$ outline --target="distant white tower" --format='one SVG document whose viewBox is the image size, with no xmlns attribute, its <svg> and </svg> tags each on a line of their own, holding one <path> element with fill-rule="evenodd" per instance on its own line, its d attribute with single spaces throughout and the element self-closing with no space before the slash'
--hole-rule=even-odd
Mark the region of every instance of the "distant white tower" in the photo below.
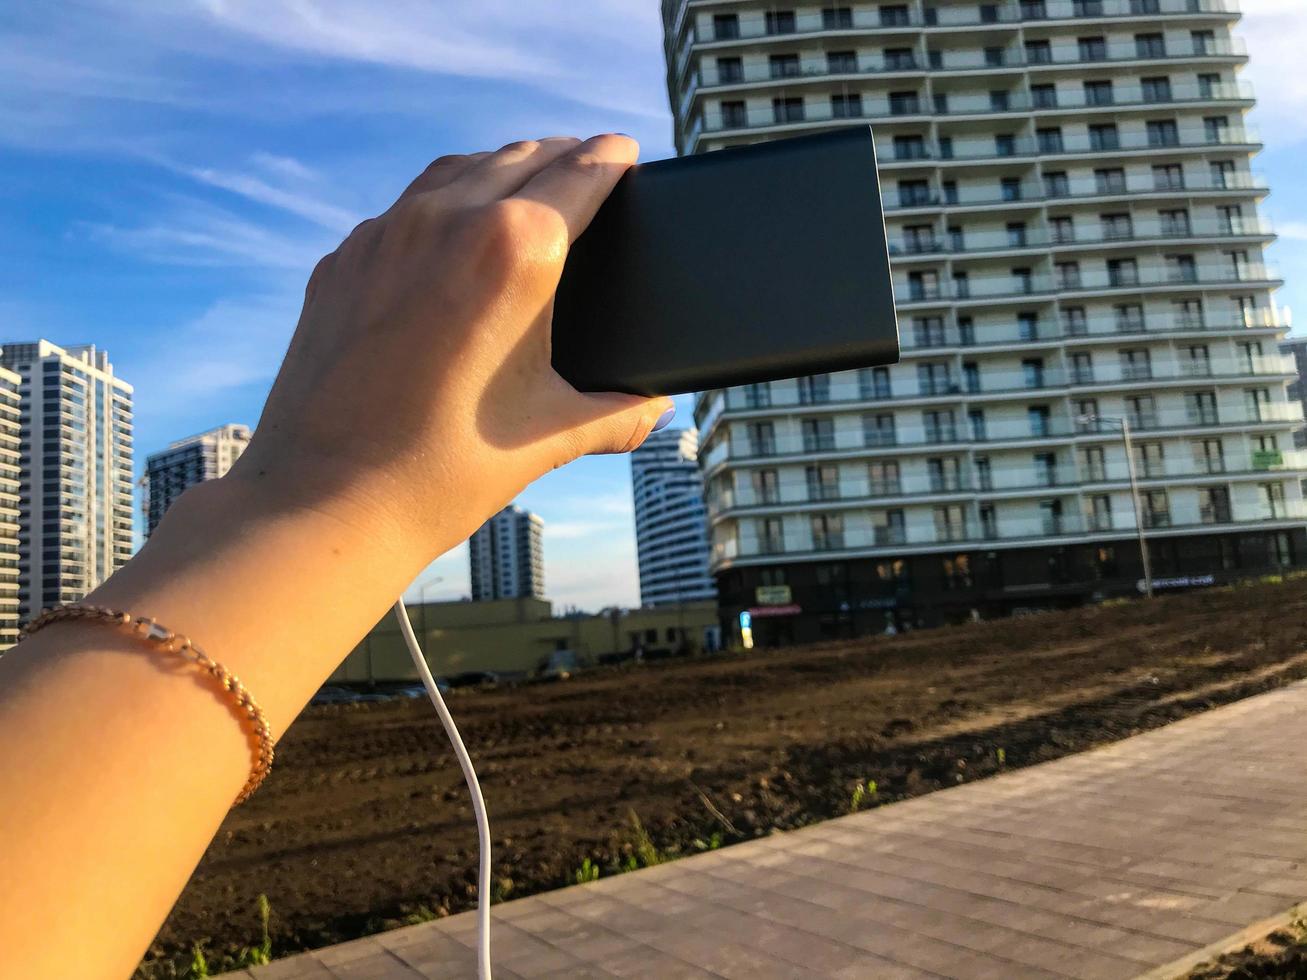
<svg viewBox="0 0 1307 980">
<path fill-rule="evenodd" d="M 698 438 L 696 429 L 667 429 L 653 434 L 631 454 L 632 478 L 642 605 L 653 606 L 716 598 L 716 590 L 709 569 L 709 551 L 703 485 L 697 462 Z"/>
</svg>

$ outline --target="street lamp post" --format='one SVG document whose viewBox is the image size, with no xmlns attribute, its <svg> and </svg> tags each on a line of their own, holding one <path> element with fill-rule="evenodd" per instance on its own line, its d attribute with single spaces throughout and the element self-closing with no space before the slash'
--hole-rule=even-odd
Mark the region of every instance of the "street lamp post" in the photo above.
<svg viewBox="0 0 1307 980">
<path fill-rule="evenodd" d="M 1154 594 L 1150 557 L 1144 530 L 1143 511 L 1139 492 L 1129 423 L 1128 418 L 1093 415 L 1083 415 L 1078 418 L 1083 423 L 1111 423 L 1119 426 L 1123 440 L 1141 558 L 1146 598 L 1152 598 Z"/>
<path fill-rule="evenodd" d="M 437 584 L 444 581 L 443 576 L 438 576 L 423 582 L 420 581 L 415 583 L 418 587 L 422 612 L 421 622 L 423 637 L 423 641 L 425 644 L 428 634 L 427 605 L 425 594 L 425 589 L 429 586 Z"/>
</svg>

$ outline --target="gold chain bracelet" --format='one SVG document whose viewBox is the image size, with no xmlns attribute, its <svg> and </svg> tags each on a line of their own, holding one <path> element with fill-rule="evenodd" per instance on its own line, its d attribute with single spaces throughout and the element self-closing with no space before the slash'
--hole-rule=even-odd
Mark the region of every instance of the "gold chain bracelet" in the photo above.
<svg viewBox="0 0 1307 980">
<path fill-rule="evenodd" d="M 236 677 L 193 644 L 189 638 L 162 627 L 151 618 L 137 618 L 126 612 L 87 604 L 69 604 L 42 612 L 26 626 L 24 631 L 28 636 L 55 622 L 79 620 L 103 623 L 131 630 L 140 638 L 192 662 L 205 671 L 230 695 L 239 712 L 247 718 L 257 740 L 251 772 L 234 804 L 238 805 L 250 797 L 266 777 L 272 766 L 274 755 L 274 744 L 270 728 L 261 708 Z"/>
</svg>

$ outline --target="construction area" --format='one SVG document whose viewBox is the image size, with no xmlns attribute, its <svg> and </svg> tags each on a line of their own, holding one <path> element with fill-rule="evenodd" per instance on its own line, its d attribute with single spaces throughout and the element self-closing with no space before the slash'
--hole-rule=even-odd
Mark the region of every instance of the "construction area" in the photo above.
<svg viewBox="0 0 1307 980">
<path fill-rule="evenodd" d="M 495 839 L 495 900 L 514 899 L 642 867 L 677 868 L 675 858 L 712 850 L 727 859 L 738 842 L 803 841 L 801 835 L 776 835 L 852 814 L 871 820 L 887 804 L 974 782 L 1102 745 L 1307 677 L 1307 582 L 1298 579 L 790 650 L 717 655 L 598 669 L 559 683 L 454 692 L 450 701 L 484 784 Z M 429 705 L 417 700 L 312 707 L 280 743 L 278 768 L 254 800 L 230 814 L 141 967 L 141 977 L 181 976 L 200 942 L 213 970 L 237 965 L 239 951 L 260 942 L 259 895 L 268 896 L 270 945 L 278 956 L 455 915 L 474 906 L 475 832 L 462 777 Z M 846 828 L 816 858 L 839 862 L 840 840 L 855 848 Z M 1021 773 L 973 787 L 979 801 L 995 794 Z M 1232 743 L 1227 759 L 1211 754 L 1214 780 L 1244 751 Z M 1265 903 L 1225 915 L 1249 923 L 1266 915 Z M 1203 743 L 1203 760 L 1220 738 Z"/>
</svg>

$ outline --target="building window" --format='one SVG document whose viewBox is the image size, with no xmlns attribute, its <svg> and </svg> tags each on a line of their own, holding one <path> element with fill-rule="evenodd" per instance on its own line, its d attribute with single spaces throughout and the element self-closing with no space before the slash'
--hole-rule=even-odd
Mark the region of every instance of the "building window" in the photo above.
<svg viewBox="0 0 1307 980">
<path fill-rule="evenodd" d="M 788 11 L 769 11 L 765 13 L 765 30 L 768 35 L 795 33 L 796 28 L 795 11 Z"/>
<path fill-rule="evenodd" d="M 811 465 L 806 467 L 805 474 L 809 501 L 825 501 L 837 499 L 840 495 L 838 468 L 834 465 L 826 464 L 824 465 Z"/>
<path fill-rule="evenodd" d="M 955 505 L 938 506 L 933 509 L 935 536 L 936 541 L 946 542 L 955 541 L 961 541 L 966 539 L 966 522 L 964 505 Z"/>
<path fill-rule="evenodd" d="M 1173 120 L 1151 120 L 1146 122 L 1146 133 L 1149 147 L 1171 147 L 1178 146 L 1180 142 L 1177 123 Z"/>
<path fill-rule="evenodd" d="M 969 556 L 964 554 L 951 557 L 941 558 L 945 589 L 950 590 L 971 589 L 972 583 Z"/>
<path fill-rule="evenodd" d="M 1136 56 L 1141 59 L 1153 59 L 1166 57 L 1165 37 L 1160 33 L 1148 33 L 1135 35 Z"/>
<path fill-rule="evenodd" d="M 741 128 L 747 126 L 747 115 L 745 103 L 740 100 L 722 101 L 720 108 L 721 113 L 722 127 L 726 129 Z"/>
<path fill-rule="evenodd" d="M 838 7 L 834 8 L 822 8 L 823 30 L 847 30 L 853 28 L 853 13 L 851 7 Z"/>
<path fill-rule="evenodd" d="M 762 504 L 777 504 L 780 500 L 778 473 L 773 469 L 754 470 L 751 479 L 755 502 Z"/>
<path fill-rule="evenodd" d="M 869 496 L 885 496 L 896 495 L 901 492 L 900 471 L 898 460 L 886 460 L 884 461 L 873 461 L 868 464 Z"/>
<path fill-rule="evenodd" d="M 1078 46 L 1079 60 L 1087 62 L 1103 61 L 1107 59 L 1107 47 L 1105 38 L 1101 36 L 1078 38 Z"/>
<path fill-rule="evenodd" d="M 828 403 L 830 399 L 830 374 L 823 373 L 801 377 L 797 380 L 800 404 L 815 404 Z"/>
<path fill-rule="evenodd" d="M 1103 168 L 1094 170 L 1096 193 L 1101 194 L 1121 194 L 1126 192 L 1127 188 L 1125 173 L 1122 168 Z"/>
<path fill-rule="evenodd" d="M 1109 80 L 1084 81 L 1083 86 L 1085 102 L 1086 106 L 1104 106 L 1113 104 L 1114 100 L 1113 82 Z"/>
<path fill-rule="evenodd" d="M 774 54 L 769 56 L 770 77 L 773 79 L 798 77 L 801 72 L 798 54 L 788 53 L 786 54 Z"/>
<path fill-rule="evenodd" d="M 1286 568 L 1292 566 L 1293 562 L 1292 542 L 1289 534 L 1285 532 L 1277 532 L 1268 536 L 1268 560 L 1273 567 Z"/>
<path fill-rule="evenodd" d="M 1192 448 L 1195 470 L 1201 474 L 1213 474 L 1225 472 L 1225 464 L 1223 452 L 1223 445 L 1221 439 L 1203 439 L 1193 443 Z"/>
<path fill-rule="evenodd" d="M 1170 102 L 1172 98 L 1171 83 L 1168 77 L 1152 77 L 1141 79 L 1141 97 L 1143 102 L 1150 103 Z"/>
<path fill-rule="evenodd" d="M 1056 108 L 1058 104 L 1057 90 L 1055 85 L 1051 84 L 1032 85 L 1030 89 L 1032 105 L 1033 109 L 1047 109 Z"/>
<path fill-rule="evenodd" d="M 856 52 L 852 51 L 827 52 L 827 71 L 832 74 L 846 74 L 858 72 L 858 61 Z"/>
<path fill-rule="evenodd" d="M 813 545 L 813 549 L 819 551 L 840 549 L 844 547 L 843 527 L 841 514 L 821 514 L 812 516 L 810 520 Z"/>
<path fill-rule="evenodd" d="M 851 94 L 836 94 L 831 96 L 832 118 L 857 118 L 863 116 L 863 109 L 862 98 L 860 94 L 855 93 Z"/>
<path fill-rule="evenodd" d="M 873 543 L 880 546 L 906 543 L 906 535 L 904 515 L 902 510 L 896 509 L 872 513 Z"/>
<path fill-rule="evenodd" d="M 742 82 L 744 78 L 742 59 L 738 57 L 720 57 L 716 58 L 717 80 L 719 84 L 728 84 Z"/>
<path fill-rule="evenodd" d="M 1100 215 L 1103 239 L 1107 241 L 1127 240 L 1133 237 L 1132 219 L 1129 213 L 1113 213 Z"/>
<path fill-rule="evenodd" d="M 1213 487 L 1199 487 L 1198 492 L 1198 499 L 1200 523 L 1207 524 L 1221 524 L 1230 523 L 1231 519 L 1230 496 L 1228 486 L 1215 486 Z"/>
<path fill-rule="evenodd" d="M 1158 442 L 1140 442 L 1133 445 L 1137 475 L 1147 478 L 1159 478 L 1165 476 L 1165 455 L 1163 443 Z"/>
<path fill-rule="evenodd" d="M 1119 131 L 1115 123 L 1093 124 L 1088 127 L 1091 151 L 1108 151 L 1120 149 Z"/>
<path fill-rule="evenodd" d="M 820 419 L 803 419 L 801 423 L 804 452 L 814 452 L 829 451 L 835 449 L 834 428 L 833 420 L 829 418 Z"/>
<path fill-rule="evenodd" d="M 1166 164 L 1164 165 L 1153 165 L 1152 170 L 1155 190 L 1177 190 L 1184 189 L 1185 185 L 1183 167 L 1179 164 Z"/>
<path fill-rule="evenodd" d="M 1144 527 L 1149 528 L 1161 528 L 1170 526 L 1171 521 L 1167 491 L 1160 489 L 1142 490 L 1140 494 Z"/>
<path fill-rule="evenodd" d="M 804 106 L 804 100 L 800 97 L 778 97 L 772 99 L 773 115 L 774 122 L 778 124 L 803 121 L 805 117 Z"/>
<path fill-rule="evenodd" d="M 863 430 L 865 446 L 873 448 L 896 445 L 896 430 L 894 416 L 885 412 L 884 414 L 864 414 L 863 419 Z"/>
<path fill-rule="evenodd" d="M 1043 65 L 1052 63 L 1051 42 L 1043 40 L 1025 42 L 1025 52 L 1026 60 L 1029 65 Z"/>
<path fill-rule="evenodd" d="M 879 10 L 879 18 L 880 26 L 887 27 L 910 26 L 910 20 L 909 9 L 907 5 L 880 5 Z"/>
<path fill-rule="evenodd" d="M 713 19 L 713 35 L 715 40 L 732 40 L 740 37 L 738 15 L 732 14 L 714 14 Z"/>
</svg>

